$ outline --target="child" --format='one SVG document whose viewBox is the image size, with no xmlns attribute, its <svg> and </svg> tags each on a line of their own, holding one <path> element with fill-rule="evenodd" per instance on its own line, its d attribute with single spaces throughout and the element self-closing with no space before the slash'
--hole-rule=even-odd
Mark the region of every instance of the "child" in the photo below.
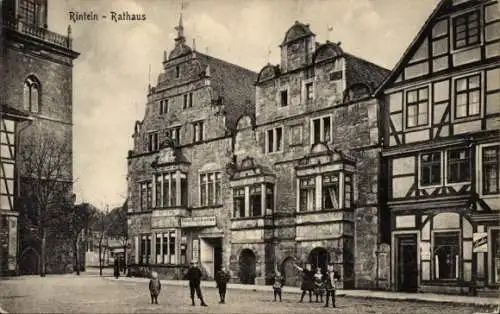
<svg viewBox="0 0 500 314">
<path fill-rule="evenodd" d="M 316 272 L 314 275 L 315 293 L 316 299 L 316 303 L 321 302 L 322 304 L 323 300 L 323 274 L 321 270 L 322 269 L 318 267 L 316 270 Z M 318 296 L 320 297 L 320 301 L 318 301 Z"/>
<path fill-rule="evenodd" d="M 159 278 L 158 280 L 158 275 L 156 272 L 152 272 L 152 278 L 149 283 L 149 288 L 151 296 L 151 304 L 158 304 L 158 302 L 157 298 L 160 292 L 161 288 L 161 284 Z"/>
<path fill-rule="evenodd" d="M 273 288 L 274 292 L 274 299 L 275 303 L 277 300 L 277 296 L 279 296 L 280 303 L 282 300 L 282 288 L 284 284 L 284 279 L 281 275 L 279 271 L 276 271 L 274 278 Z"/>
<path fill-rule="evenodd" d="M 328 269 L 326 275 L 324 279 L 326 291 L 326 303 L 324 307 L 328 307 L 329 305 L 329 300 L 331 296 L 332 302 L 332 307 L 336 307 L 335 298 L 336 288 L 336 284 L 339 279 L 340 281 L 340 276 L 335 272 L 333 268 L 333 264 L 329 263 L 331 264 L 328 264 Z"/>
</svg>

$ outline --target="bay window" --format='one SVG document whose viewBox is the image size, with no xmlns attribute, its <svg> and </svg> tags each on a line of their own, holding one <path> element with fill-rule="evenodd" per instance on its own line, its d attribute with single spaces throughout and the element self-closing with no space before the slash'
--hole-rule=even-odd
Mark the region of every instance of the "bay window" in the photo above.
<svg viewBox="0 0 500 314">
<path fill-rule="evenodd" d="M 206 173 L 200 174 L 200 206 L 206 206 L 219 205 L 222 203 L 221 196 L 221 172 L 214 172 L 212 173 Z"/>
<path fill-rule="evenodd" d="M 156 208 L 166 207 L 187 206 L 188 190 L 186 174 L 179 172 L 167 172 L 165 173 L 160 173 L 155 175 L 155 194 L 156 198 L 155 205 Z M 178 190 L 180 190 L 180 196 L 176 195 Z M 179 184 L 176 182 L 179 176 Z"/>
<path fill-rule="evenodd" d="M 459 236 L 459 232 L 436 232 L 434 235 L 433 249 L 434 255 L 434 277 L 438 280 L 451 280 L 459 278 L 459 265 L 460 261 Z"/>
<path fill-rule="evenodd" d="M 306 178 L 301 178 L 299 181 L 300 188 L 299 197 L 300 211 L 313 211 L 315 208 L 315 194 L 316 190 L 315 185 L 315 177 L 310 177 Z"/>
<path fill-rule="evenodd" d="M 453 183 L 466 182 L 470 180 L 470 174 L 469 151 L 466 149 L 447 150 L 447 183 Z"/>
<path fill-rule="evenodd" d="M 482 151 L 482 159 L 483 191 L 482 191 L 484 195 L 491 194 L 499 194 L 499 156 L 500 146 L 490 146 L 488 147 L 484 147 Z"/>
<path fill-rule="evenodd" d="M 435 152 L 431 153 L 420 154 L 420 186 L 428 186 L 441 184 L 441 152 Z"/>
<path fill-rule="evenodd" d="M 233 188 L 233 218 L 240 218 L 253 217 L 257 218 L 274 213 L 274 184 L 270 183 L 255 183 L 248 185 Z"/>
</svg>

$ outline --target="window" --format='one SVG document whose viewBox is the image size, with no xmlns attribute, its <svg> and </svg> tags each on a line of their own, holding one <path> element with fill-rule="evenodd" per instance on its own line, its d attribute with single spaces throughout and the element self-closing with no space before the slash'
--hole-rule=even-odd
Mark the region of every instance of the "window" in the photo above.
<svg viewBox="0 0 500 314">
<path fill-rule="evenodd" d="M 329 74 L 329 78 L 331 82 L 332 81 L 341 80 L 342 78 L 342 71 L 334 71 Z"/>
<path fill-rule="evenodd" d="M 144 182 L 140 183 L 140 206 L 141 210 L 146 210 L 152 207 L 152 183 L 150 182 Z"/>
<path fill-rule="evenodd" d="M 407 97 L 406 101 L 407 107 L 407 128 L 416 127 L 420 126 L 427 125 L 428 121 L 428 100 L 429 102 L 428 93 L 428 87 L 427 87 L 407 92 Z"/>
<path fill-rule="evenodd" d="M 218 205 L 222 204 L 221 195 L 221 172 L 216 172 L 214 173 L 206 173 L 200 174 L 200 206 L 205 206 Z"/>
<path fill-rule="evenodd" d="M 497 230 L 492 230 L 492 243 L 493 249 L 492 247 L 493 253 L 493 275 L 494 283 L 500 283 L 500 230 L 496 229 Z"/>
<path fill-rule="evenodd" d="M 235 188 L 233 191 L 233 216 L 234 218 L 238 218 L 245 217 L 245 189 L 243 188 Z"/>
<path fill-rule="evenodd" d="M 193 104 L 193 93 L 189 93 L 188 103 L 188 107 L 191 108 Z"/>
<path fill-rule="evenodd" d="M 160 253 L 162 256 L 162 263 L 166 264 L 169 260 L 168 249 L 168 233 L 163 233 L 162 236 L 162 242 L 163 240 L 162 246 L 162 250 Z"/>
<path fill-rule="evenodd" d="M 484 147 L 482 152 L 483 182 L 483 195 L 492 194 L 499 194 L 499 154 L 500 146 L 491 146 L 489 147 Z"/>
<path fill-rule="evenodd" d="M 282 107 L 287 106 L 288 106 L 288 91 L 286 90 L 284 90 L 280 92 L 280 104 Z"/>
<path fill-rule="evenodd" d="M 151 253 L 151 237 L 150 235 L 146 235 L 141 237 L 140 250 L 140 263 L 143 264 L 149 264 L 149 261 Z"/>
<path fill-rule="evenodd" d="M 266 132 L 266 148 L 268 153 L 280 151 L 282 151 L 283 141 L 282 133 L 283 128 L 281 127 L 277 127 Z"/>
<path fill-rule="evenodd" d="M 300 205 L 299 211 L 311 211 L 315 210 L 315 177 L 310 177 L 304 178 L 299 179 L 299 186 L 300 184 L 299 191 L 299 207 Z"/>
<path fill-rule="evenodd" d="M 156 260 L 158 264 L 177 264 L 176 255 L 176 240 L 175 231 L 168 231 L 168 232 L 156 234 Z"/>
<path fill-rule="evenodd" d="M 160 208 L 158 207 L 162 207 L 162 175 L 155 175 L 155 207 Z"/>
<path fill-rule="evenodd" d="M 186 174 L 183 173 L 179 173 L 180 178 L 178 187 L 177 182 L 177 176 L 175 172 L 166 172 L 168 173 L 163 173 L 156 176 L 157 183 L 156 194 L 156 203 L 162 207 L 166 207 L 187 206 L 187 195 L 188 191 Z M 178 203 L 177 191 L 180 189 L 180 198 Z M 161 191 L 160 193 L 157 191 Z M 159 200 L 161 200 L 161 204 Z"/>
<path fill-rule="evenodd" d="M 204 140 L 204 130 L 203 121 L 201 121 L 193 123 L 193 132 L 194 130 L 193 137 L 193 142 L 196 143 L 200 142 Z"/>
<path fill-rule="evenodd" d="M 289 143 L 290 141 L 290 146 L 302 145 L 303 142 L 302 137 L 303 128 L 302 125 L 295 125 L 290 127 L 290 138 Z"/>
<path fill-rule="evenodd" d="M 458 279 L 459 275 L 459 234 L 455 232 L 441 232 L 437 233 L 434 233 L 434 242 L 433 246 L 434 258 L 434 271 L 435 279 L 442 280 Z"/>
<path fill-rule="evenodd" d="M 433 153 L 428 153 L 420 155 L 420 185 L 423 186 L 437 185 L 441 184 L 441 152 L 435 152 Z"/>
<path fill-rule="evenodd" d="M 322 176 L 322 209 L 336 209 L 340 208 L 339 203 L 339 183 L 337 175 L 330 174 L 326 174 Z"/>
<path fill-rule="evenodd" d="M 480 39 L 479 34 L 479 11 L 473 11 L 454 18 L 453 20 L 454 38 L 454 48 L 457 49 L 465 47 L 479 43 Z"/>
<path fill-rule="evenodd" d="M 189 108 L 188 107 L 188 95 L 186 94 L 184 95 L 183 96 L 183 109 Z"/>
<path fill-rule="evenodd" d="M 465 149 L 459 149 L 457 150 L 449 150 L 447 153 L 447 183 L 453 183 L 466 182 L 470 180 L 470 172 L 469 155 L 469 151 Z"/>
<path fill-rule="evenodd" d="M 345 193 L 344 200 L 344 208 L 351 208 L 352 200 L 352 180 L 351 176 L 346 175 L 344 181 L 345 181 L 344 190 L 344 195 Z"/>
<path fill-rule="evenodd" d="M 306 94 L 306 101 L 308 102 L 312 101 L 314 97 L 314 93 L 313 84 L 312 82 L 305 84 Z"/>
<path fill-rule="evenodd" d="M 164 99 L 166 100 L 161 100 L 159 104 L 159 111 L 160 115 L 168 113 L 169 109 L 169 106 L 168 99 Z"/>
<path fill-rule="evenodd" d="M 267 183 L 266 186 L 266 210 L 269 209 L 271 215 L 274 211 L 274 185 L 269 183 Z"/>
<path fill-rule="evenodd" d="M 157 233 L 156 236 L 155 247 L 156 247 L 155 251 L 156 255 L 156 264 L 159 264 L 163 262 L 162 260 L 162 256 L 161 252 L 162 248 L 162 237 L 161 239 L 162 234 Z"/>
<path fill-rule="evenodd" d="M 479 115 L 480 111 L 480 75 L 476 75 L 468 77 L 455 80 L 455 118 L 461 118 L 471 116 Z"/>
<path fill-rule="evenodd" d="M 312 126 L 311 124 L 312 130 L 311 134 L 312 138 L 312 144 L 316 144 L 322 142 L 330 142 L 332 137 L 331 119 L 328 115 L 327 117 L 318 118 L 312 120 Z"/>
<path fill-rule="evenodd" d="M 178 64 L 176 67 L 176 78 L 179 78 L 180 76 L 180 68 Z"/>
<path fill-rule="evenodd" d="M 181 197 L 180 201 L 180 205 L 184 207 L 186 207 L 188 204 L 188 191 L 187 178 L 183 177 L 181 177 L 180 180 L 180 197 Z"/>
<path fill-rule="evenodd" d="M 169 135 L 172 140 L 176 146 L 180 145 L 180 127 L 175 127 L 170 129 L 169 130 Z"/>
<path fill-rule="evenodd" d="M 34 113 L 38 113 L 40 105 L 40 83 L 34 78 L 32 77 L 27 79 L 24 83 L 24 109 Z"/>
<path fill-rule="evenodd" d="M 171 231 L 170 233 L 169 231 L 169 254 L 170 260 L 168 261 L 172 264 L 176 264 L 176 240 L 175 231 Z"/>
<path fill-rule="evenodd" d="M 173 196 L 172 194 L 173 200 L 171 197 L 171 190 L 170 188 L 171 184 L 175 184 L 175 181 L 172 182 L 173 176 L 173 174 L 164 174 L 162 175 L 163 181 L 163 192 L 162 190 L 163 207 L 175 206 L 176 202 L 175 201 L 175 192 Z"/>
<path fill-rule="evenodd" d="M 158 132 L 152 132 L 148 134 L 148 152 L 153 152 L 158 150 L 159 149 Z"/>
<path fill-rule="evenodd" d="M 250 207 L 251 211 L 250 213 L 252 217 L 255 217 L 262 216 L 262 193 L 261 184 L 257 184 L 250 186 Z"/>
<path fill-rule="evenodd" d="M 24 22 L 31 25 L 36 25 L 38 22 L 39 17 L 38 16 L 40 2 L 36 0 L 21 0 L 19 3 L 19 14 Z"/>
</svg>

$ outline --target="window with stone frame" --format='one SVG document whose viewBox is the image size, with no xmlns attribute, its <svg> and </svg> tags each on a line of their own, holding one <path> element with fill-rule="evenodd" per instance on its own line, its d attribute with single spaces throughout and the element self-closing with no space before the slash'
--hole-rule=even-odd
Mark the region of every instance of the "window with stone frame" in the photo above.
<svg viewBox="0 0 500 314">
<path fill-rule="evenodd" d="M 142 237 L 141 235 L 140 249 L 139 247 L 140 257 L 139 262 L 142 264 L 149 264 L 149 262 L 151 254 L 151 235 L 143 235 Z"/>
<path fill-rule="evenodd" d="M 250 186 L 250 216 L 253 217 L 258 217 L 263 215 L 262 210 L 262 191 L 261 184 L 255 184 Z"/>
<path fill-rule="evenodd" d="M 266 139 L 265 140 L 266 144 L 266 151 L 267 153 L 278 152 L 283 150 L 283 127 L 277 127 L 266 131 Z"/>
<path fill-rule="evenodd" d="M 181 127 L 179 125 L 178 127 L 174 127 L 169 129 L 168 131 L 169 136 L 172 140 L 175 146 L 179 146 L 180 144 L 180 131 Z"/>
<path fill-rule="evenodd" d="M 169 263 L 172 264 L 176 264 L 176 238 L 175 231 L 170 231 L 169 234 L 169 259 L 170 257 Z"/>
<path fill-rule="evenodd" d="M 141 210 L 147 210 L 151 208 L 152 208 L 152 185 L 151 181 L 147 181 L 145 182 L 141 182 L 140 185 L 140 192 L 139 190 L 140 196 L 140 206 Z"/>
<path fill-rule="evenodd" d="M 469 12 L 453 18 L 454 49 L 458 49 L 477 44 L 480 42 L 480 15 L 478 10 L 474 10 L 476 11 Z"/>
<path fill-rule="evenodd" d="M 19 15 L 22 21 L 27 24 L 32 25 L 38 25 L 40 5 L 41 6 L 40 0 L 20 0 L 19 3 Z"/>
<path fill-rule="evenodd" d="M 245 217 L 245 189 L 246 188 L 243 187 L 239 188 L 234 188 L 233 191 L 233 217 L 236 218 L 241 218 Z"/>
<path fill-rule="evenodd" d="M 169 256 L 168 252 L 169 253 L 168 249 L 169 247 L 169 234 L 167 231 L 166 233 L 162 233 L 162 250 L 160 253 L 161 256 L 162 254 L 162 264 L 168 264 L 169 260 L 170 260 Z"/>
<path fill-rule="evenodd" d="M 313 82 L 310 82 L 305 84 L 305 90 L 306 102 L 311 102 L 314 98 L 314 89 Z"/>
<path fill-rule="evenodd" d="M 314 211 L 316 206 L 315 205 L 315 195 L 316 191 L 315 176 L 299 178 L 299 211 L 303 212 L 310 211 Z"/>
<path fill-rule="evenodd" d="M 183 96 L 183 109 L 187 109 L 188 107 L 188 95 L 186 94 L 184 95 Z"/>
<path fill-rule="evenodd" d="M 455 81 L 455 117 L 456 119 L 468 117 L 480 115 L 481 93 L 481 84 L 480 82 L 481 78 L 479 74 L 463 78 L 460 78 Z"/>
<path fill-rule="evenodd" d="M 211 173 L 204 173 L 200 174 L 200 206 L 207 206 L 220 205 L 222 204 L 221 195 L 221 172 L 213 172 Z"/>
<path fill-rule="evenodd" d="M 288 90 L 282 90 L 280 93 L 280 106 L 283 107 L 288 106 Z"/>
<path fill-rule="evenodd" d="M 40 110 L 40 102 L 41 98 L 40 91 L 40 83 L 35 77 L 31 76 L 26 79 L 24 83 L 24 89 L 23 93 L 24 103 L 24 109 L 29 111 L 33 113 L 38 113 Z"/>
<path fill-rule="evenodd" d="M 153 152 L 158 150 L 159 148 L 159 139 L 158 134 L 160 132 L 151 132 L 149 133 L 148 134 L 148 152 Z"/>
<path fill-rule="evenodd" d="M 176 78 L 179 78 L 180 76 L 180 66 L 178 65 L 177 64 L 175 70 L 176 74 Z"/>
<path fill-rule="evenodd" d="M 327 210 L 332 209 L 340 209 L 339 200 L 339 178 L 337 174 L 323 174 L 322 177 L 322 208 Z"/>
<path fill-rule="evenodd" d="M 160 100 L 159 105 L 159 114 L 162 115 L 168 113 L 169 109 L 169 103 L 168 99 L 162 99 L 164 100 Z"/>
<path fill-rule="evenodd" d="M 162 207 L 162 175 L 160 174 L 156 174 L 155 177 L 155 207 L 158 208 Z"/>
<path fill-rule="evenodd" d="M 157 264 L 162 264 L 162 256 L 161 252 L 162 248 L 161 246 L 162 242 L 162 235 L 161 233 L 157 233 L 156 236 L 155 243 L 156 263 Z"/>
<path fill-rule="evenodd" d="M 204 125 L 203 121 L 200 121 L 193 123 L 193 143 L 197 143 L 203 141 L 204 139 Z"/>
<path fill-rule="evenodd" d="M 493 146 L 483 147 L 482 152 L 482 175 L 483 195 L 493 194 L 497 194 L 500 192 L 499 187 L 499 165 L 500 145 Z"/>
<path fill-rule="evenodd" d="M 459 278 L 460 253 L 459 240 L 459 232 L 435 232 L 433 235 L 433 245 L 434 267 L 434 279 L 439 280 L 455 280 Z"/>
<path fill-rule="evenodd" d="M 352 180 L 352 176 L 348 175 L 345 175 L 344 180 L 344 206 L 342 207 L 347 208 L 351 208 L 352 204 L 353 195 L 352 184 L 353 184 Z"/>
<path fill-rule="evenodd" d="M 163 203 L 161 207 L 166 207 L 187 206 L 188 191 L 187 180 L 186 174 L 180 172 L 179 184 L 177 184 L 177 177 L 175 172 L 165 172 L 160 175 L 162 182 L 162 186 L 160 198 L 161 198 Z M 178 199 L 177 192 L 180 189 L 180 199 Z"/>
<path fill-rule="evenodd" d="M 406 97 L 406 127 L 409 128 L 423 126 L 428 124 L 428 116 L 429 98 L 428 87 L 423 87 L 425 88 L 421 88 L 407 92 Z"/>
<path fill-rule="evenodd" d="M 270 213 L 271 215 L 274 211 L 274 184 L 268 183 L 266 183 L 266 211 L 268 208 L 271 212 Z M 267 211 L 266 214 L 268 214 Z"/>
<path fill-rule="evenodd" d="M 303 132 L 303 126 L 300 124 L 296 125 L 294 125 L 290 127 L 290 141 L 289 139 L 290 146 L 299 146 L 303 144 L 303 140 L 302 136 Z"/>
<path fill-rule="evenodd" d="M 326 116 L 318 118 L 311 120 L 311 134 L 312 144 L 330 142 L 332 138 L 332 133 L 331 116 Z"/>
<path fill-rule="evenodd" d="M 466 182 L 470 181 L 470 168 L 469 149 L 456 149 L 452 150 L 447 150 L 447 183 L 455 183 Z"/>
<path fill-rule="evenodd" d="M 433 152 L 420 155 L 420 186 L 424 186 L 441 185 L 441 152 Z"/>
</svg>

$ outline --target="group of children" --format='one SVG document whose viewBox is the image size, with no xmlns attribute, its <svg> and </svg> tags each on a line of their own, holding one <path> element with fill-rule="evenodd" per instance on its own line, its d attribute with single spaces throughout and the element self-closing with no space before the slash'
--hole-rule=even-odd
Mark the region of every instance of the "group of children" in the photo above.
<svg viewBox="0 0 500 314">
<path fill-rule="evenodd" d="M 319 266 L 316 270 L 316 273 L 313 274 L 310 264 L 306 264 L 306 269 L 293 265 L 302 272 L 302 287 L 301 285 L 302 293 L 301 298 L 299 302 L 303 302 L 303 298 L 308 291 L 309 295 L 309 301 L 312 302 L 312 293 L 314 292 L 316 298 L 316 302 L 323 302 L 323 295 L 326 294 L 326 300 L 325 307 L 328 307 L 330 298 L 332 302 L 332 307 L 336 307 L 335 302 L 335 297 L 336 283 L 340 278 L 333 268 L 333 264 L 329 264 L 325 273 L 324 274 Z M 274 301 L 277 301 L 278 296 L 280 303 L 282 300 L 282 289 L 285 281 L 284 278 L 279 271 L 276 271 L 274 278 L 273 288 L 274 292 Z"/>
</svg>

